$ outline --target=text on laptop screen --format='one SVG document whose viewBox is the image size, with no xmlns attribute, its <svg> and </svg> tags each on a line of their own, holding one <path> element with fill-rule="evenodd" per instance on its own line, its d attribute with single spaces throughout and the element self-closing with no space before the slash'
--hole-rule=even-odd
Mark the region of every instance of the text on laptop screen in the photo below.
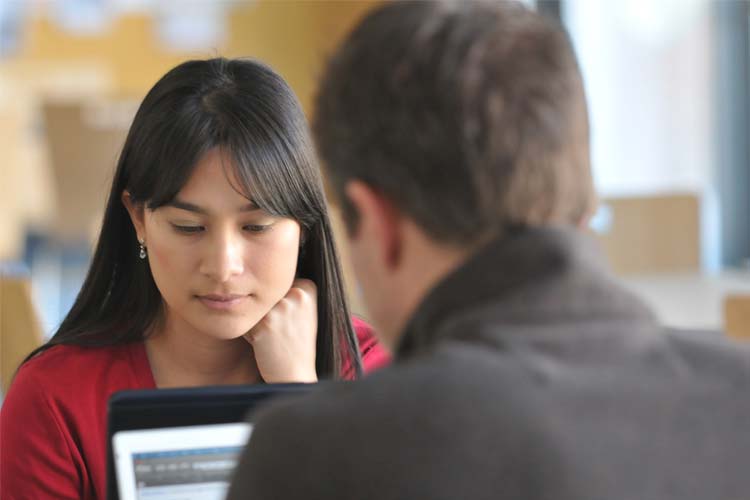
<svg viewBox="0 0 750 500">
<path fill-rule="evenodd" d="M 120 498 L 124 500 L 147 499 L 172 500 L 219 500 L 225 497 L 234 468 L 251 431 L 251 424 L 237 423 L 158 429 L 123 431 L 114 434 L 113 443 Z"/>
</svg>

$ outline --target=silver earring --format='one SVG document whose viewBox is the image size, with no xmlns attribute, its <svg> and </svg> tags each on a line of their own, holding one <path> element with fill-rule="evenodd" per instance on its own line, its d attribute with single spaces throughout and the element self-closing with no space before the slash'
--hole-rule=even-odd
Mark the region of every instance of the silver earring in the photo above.
<svg viewBox="0 0 750 500">
<path fill-rule="evenodd" d="M 142 239 L 139 239 L 139 258 L 141 259 L 145 259 L 147 255 L 146 248 L 144 244 L 146 242 Z"/>
</svg>

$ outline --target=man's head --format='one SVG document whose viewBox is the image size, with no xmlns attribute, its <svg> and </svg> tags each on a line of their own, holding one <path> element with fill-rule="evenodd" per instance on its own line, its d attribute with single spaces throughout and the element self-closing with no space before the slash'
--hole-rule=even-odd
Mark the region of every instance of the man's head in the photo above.
<svg viewBox="0 0 750 500">
<path fill-rule="evenodd" d="M 349 234 L 354 263 L 372 318 L 392 345 L 404 321 L 402 308 L 407 307 L 409 314 L 431 286 L 478 245 L 513 226 L 579 225 L 593 208 L 594 196 L 590 171 L 587 110 L 579 69 L 568 37 L 558 25 L 514 2 L 416 2 L 388 4 L 367 16 L 336 51 L 323 78 L 318 95 L 314 131 L 330 185 L 340 203 Z"/>
</svg>

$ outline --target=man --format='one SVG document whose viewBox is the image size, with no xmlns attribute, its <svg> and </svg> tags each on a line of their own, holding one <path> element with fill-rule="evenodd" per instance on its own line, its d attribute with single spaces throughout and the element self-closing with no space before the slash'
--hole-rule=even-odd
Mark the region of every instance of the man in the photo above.
<svg viewBox="0 0 750 500">
<path fill-rule="evenodd" d="M 581 78 L 569 39 L 557 25 L 515 3 L 390 3 L 367 16 L 335 53 L 320 86 L 314 130 L 332 188 L 342 204 L 355 271 L 376 328 L 395 354 L 395 365 L 357 383 L 333 386 L 261 412 L 229 495 L 233 499 L 589 499 L 737 499 L 750 497 L 750 351 L 711 333 L 681 333 L 661 328 L 648 308 L 614 282 L 583 228 L 596 203 L 590 175 L 587 112 Z"/>
</svg>

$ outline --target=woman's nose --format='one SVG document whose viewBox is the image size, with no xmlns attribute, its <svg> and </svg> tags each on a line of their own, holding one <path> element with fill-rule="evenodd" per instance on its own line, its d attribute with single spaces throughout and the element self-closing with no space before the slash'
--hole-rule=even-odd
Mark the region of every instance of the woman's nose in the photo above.
<svg viewBox="0 0 750 500">
<path fill-rule="evenodd" d="M 226 282 L 233 276 L 239 275 L 244 271 L 242 243 L 241 235 L 235 235 L 228 231 L 218 234 L 207 242 L 209 246 L 206 250 L 206 254 L 202 261 L 200 271 L 218 282 Z"/>
</svg>

